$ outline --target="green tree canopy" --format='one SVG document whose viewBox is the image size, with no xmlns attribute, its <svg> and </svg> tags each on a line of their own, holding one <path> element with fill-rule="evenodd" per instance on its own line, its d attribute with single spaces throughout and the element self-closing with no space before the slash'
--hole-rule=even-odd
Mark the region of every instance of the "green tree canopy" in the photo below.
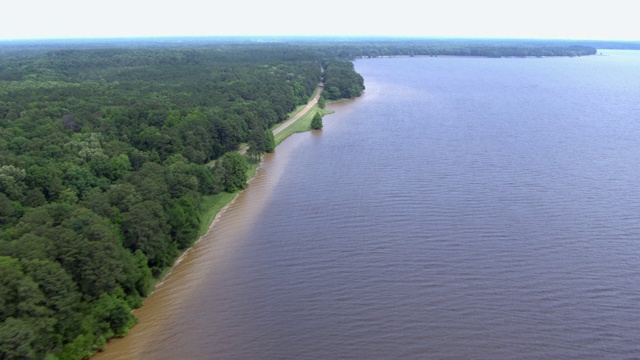
<svg viewBox="0 0 640 360">
<path fill-rule="evenodd" d="M 322 128 L 323 126 L 322 120 L 322 116 L 320 113 L 316 113 L 312 119 L 311 123 L 310 124 L 311 129 L 316 130 L 318 130 Z"/>
</svg>

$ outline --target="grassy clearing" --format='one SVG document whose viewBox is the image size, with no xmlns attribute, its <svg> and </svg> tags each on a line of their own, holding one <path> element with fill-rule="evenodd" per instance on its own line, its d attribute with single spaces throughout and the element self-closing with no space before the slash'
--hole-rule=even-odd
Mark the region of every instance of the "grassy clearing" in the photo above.
<svg viewBox="0 0 640 360">
<path fill-rule="evenodd" d="M 231 193 L 224 192 L 214 195 L 209 195 L 203 196 L 201 206 L 203 210 L 201 214 L 201 222 L 199 230 L 198 237 L 204 236 L 208 230 L 213 220 L 217 214 L 220 210 L 234 199 L 237 193 Z"/>
<path fill-rule="evenodd" d="M 199 227 L 198 237 L 205 235 L 218 212 L 233 200 L 239 192 L 230 193 L 222 192 L 215 195 L 206 195 L 202 197 L 201 207 L 202 211 L 200 215 L 201 219 L 200 229 Z M 257 162 L 249 162 L 249 167 L 247 171 L 247 178 L 250 179 L 254 176 L 260 164 Z"/>
<path fill-rule="evenodd" d="M 316 113 L 319 113 L 324 116 L 324 115 L 332 113 L 332 111 L 321 109 L 317 106 L 313 106 L 306 114 L 302 116 L 292 124 L 279 133 L 274 136 L 276 145 L 280 144 L 283 140 L 295 133 L 301 132 L 310 131 L 310 124 L 312 120 Z"/>
<path fill-rule="evenodd" d="M 206 234 L 212 222 L 219 211 L 233 200 L 238 193 L 231 193 L 223 192 L 215 195 L 206 195 L 202 197 L 200 217 L 201 221 L 198 231 L 198 239 Z M 154 279 L 156 287 L 170 273 L 175 265 L 175 262 L 172 266 L 164 268 L 160 274 Z"/>
<path fill-rule="evenodd" d="M 246 173 L 247 175 L 247 179 L 252 179 L 260 165 L 260 161 L 256 162 L 250 160 L 248 163 L 249 163 L 249 166 Z"/>
</svg>

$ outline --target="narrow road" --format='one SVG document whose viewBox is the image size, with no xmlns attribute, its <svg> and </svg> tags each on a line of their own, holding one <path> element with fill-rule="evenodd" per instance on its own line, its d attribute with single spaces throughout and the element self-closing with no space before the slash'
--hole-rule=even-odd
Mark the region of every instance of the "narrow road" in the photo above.
<svg viewBox="0 0 640 360">
<path fill-rule="evenodd" d="M 317 88 L 315 97 L 300 111 L 292 117 L 280 125 L 272 131 L 274 136 L 281 132 L 297 121 L 301 117 L 307 113 L 313 106 L 317 104 L 318 101 L 323 90 L 323 85 L 324 84 L 320 83 Z M 248 145 L 240 149 L 239 152 L 241 154 L 245 154 L 248 148 Z"/>
<path fill-rule="evenodd" d="M 274 136 L 282 131 L 299 119 L 299 118 L 307 113 L 318 101 L 324 86 L 320 84 L 317 89 L 316 96 L 299 112 L 290 119 L 286 121 L 276 128 L 273 132 Z"/>
</svg>

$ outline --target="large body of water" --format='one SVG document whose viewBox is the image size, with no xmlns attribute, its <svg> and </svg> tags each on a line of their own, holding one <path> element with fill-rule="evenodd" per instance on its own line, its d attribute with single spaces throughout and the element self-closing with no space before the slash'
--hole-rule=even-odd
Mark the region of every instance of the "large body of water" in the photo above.
<svg viewBox="0 0 640 360">
<path fill-rule="evenodd" d="M 623 359 L 640 357 L 640 56 L 630 52 L 604 51 L 605 55 L 576 58 L 487 59 L 481 58 L 401 58 L 357 60 L 356 68 L 365 78 L 367 89 L 363 97 L 331 106 L 337 113 L 324 118 L 325 130 L 292 136 L 267 157 L 258 174 L 244 193 L 223 213 L 208 235 L 191 251 L 137 313 L 141 321 L 126 338 L 111 342 L 99 359 Z"/>
</svg>

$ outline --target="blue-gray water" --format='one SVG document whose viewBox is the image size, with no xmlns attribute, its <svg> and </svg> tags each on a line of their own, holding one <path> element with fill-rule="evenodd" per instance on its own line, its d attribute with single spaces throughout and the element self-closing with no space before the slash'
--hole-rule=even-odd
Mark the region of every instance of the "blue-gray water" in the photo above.
<svg viewBox="0 0 640 360">
<path fill-rule="evenodd" d="M 640 53 L 604 50 L 605 56 L 570 58 L 489 59 L 479 58 L 398 58 L 357 60 L 356 69 L 365 77 L 367 90 L 361 98 L 330 106 L 336 113 L 324 118 L 325 130 L 290 137 L 267 159 L 249 188 L 222 215 L 205 239 L 193 248 L 138 313 L 141 320 L 128 337 L 110 344 L 104 358 L 169 359 L 627 359 L 640 358 Z"/>
</svg>

